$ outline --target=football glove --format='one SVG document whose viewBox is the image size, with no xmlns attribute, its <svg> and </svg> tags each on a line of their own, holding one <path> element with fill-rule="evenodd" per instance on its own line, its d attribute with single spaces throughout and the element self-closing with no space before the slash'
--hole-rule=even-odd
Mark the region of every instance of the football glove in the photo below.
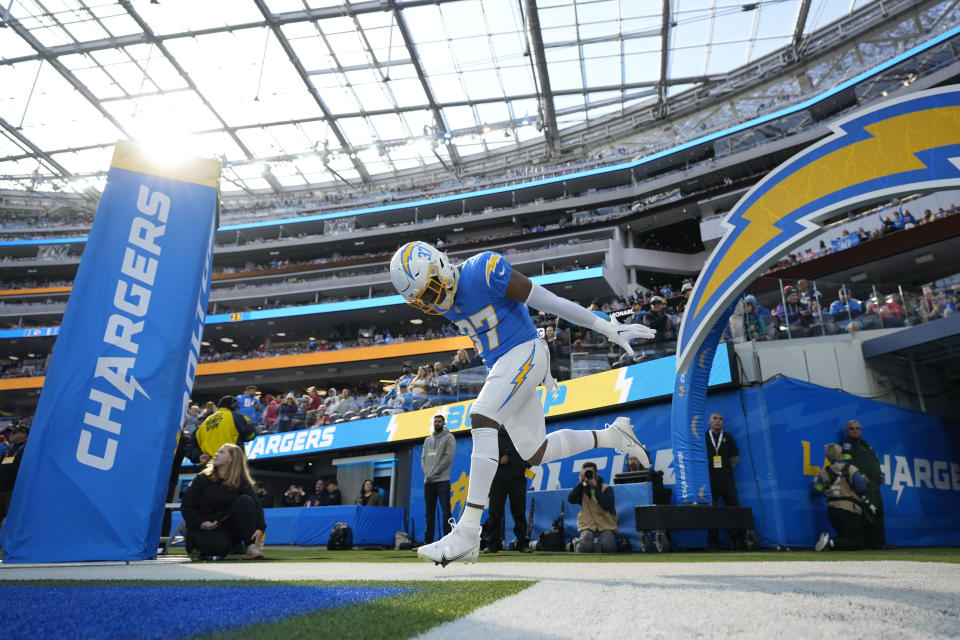
<svg viewBox="0 0 960 640">
<path fill-rule="evenodd" d="M 610 341 L 618 345 L 626 351 L 631 356 L 635 355 L 629 341 L 636 339 L 653 339 L 656 335 L 657 331 L 642 324 L 624 324 L 614 321 L 600 319 L 594 325 L 592 329 L 604 335 Z"/>
</svg>

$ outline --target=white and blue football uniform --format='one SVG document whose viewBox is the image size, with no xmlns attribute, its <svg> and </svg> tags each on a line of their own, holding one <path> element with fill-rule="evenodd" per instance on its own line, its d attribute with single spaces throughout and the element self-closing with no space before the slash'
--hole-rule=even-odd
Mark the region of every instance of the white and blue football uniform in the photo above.
<svg viewBox="0 0 960 640">
<path fill-rule="evenodd" d="M 486 251 L 470 258 L 460 266 L 460 275 L 456 293 L 452 306 L 443 316 L 458 326 L 462 333 L 471 337 L 479 354 L 488 368 L 492 368 L 498 359 L 515 346 L 537 338 L 537 332 L 530 318 L 528 308 L 523 304 L 505 297 L 505 291 L 513 270 L 509 262 L 497 253 Z"/>
<path fill-rule="evenodd" d="M 549 372 L 549 356 L 544 343 L 539 339 L 526 305 L 504 297 L 513 267 L 499 254 L 487 251 L 471 257 L 461 265 L 456 293 L 451 307 L 443 315 L 459 327 L 461 333 L 470 336 L 489 371 L 485 383 L 470 412 L 486 416 L 505 426 L 519 453 L 528 459 L 545 439 L 543 408 L 536 390 Z"/>
</svg>

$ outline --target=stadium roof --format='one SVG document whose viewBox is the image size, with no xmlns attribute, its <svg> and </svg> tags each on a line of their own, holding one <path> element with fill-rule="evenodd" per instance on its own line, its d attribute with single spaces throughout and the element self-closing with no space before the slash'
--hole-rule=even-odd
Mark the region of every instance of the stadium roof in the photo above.
<svg viewBox="0 0 960 640">
<path fill-rule="evenodd" d="M 4 0 L 0 7 L 0 108 L 0 188 L 26 188 L 38 183 L 76 192 L 94 186 L 108 165 L 116 139 L 143 138 L 162 148 L 219 156 L 225 163 L 223 191 L 279 192 L 338 182 L 354 184 L 387 181 L 405 171 L 440 165 L 454 173 L 462 158 L 501 151 L 536 140 L 555 150 L 559 133 L 583 123 L 613 118 L 641 105 L 654 105 L 785 47 L 800 48 L 806 35 L 875 0 L 768 0 L 748 3 L 723 0 L 218 0 Z"/>
</svg>

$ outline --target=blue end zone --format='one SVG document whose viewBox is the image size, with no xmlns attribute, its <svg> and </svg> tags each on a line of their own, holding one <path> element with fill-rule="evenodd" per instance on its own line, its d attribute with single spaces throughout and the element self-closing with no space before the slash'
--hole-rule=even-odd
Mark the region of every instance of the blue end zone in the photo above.
<svg viewBox="0 0 960 640">
<path fill-rule="evenodd" d="M 4 617 L 3 638 L 69 638 L 110 639 L 117 638 L 158 639 L 179 638 L 237 628 L 261 622 L 271 622 L 324 609 L 391 596 L 408 591 L 400 588 L 277 586 L 0 586 L 0 602 L 17 603 Z"/>
</svg>

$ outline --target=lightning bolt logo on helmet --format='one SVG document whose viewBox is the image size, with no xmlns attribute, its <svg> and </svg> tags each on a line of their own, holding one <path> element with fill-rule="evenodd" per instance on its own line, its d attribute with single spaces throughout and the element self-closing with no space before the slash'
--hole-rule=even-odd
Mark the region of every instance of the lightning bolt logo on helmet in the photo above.
<svg viewBox="0 0 960 640">
<path fill-rule="evenodd" d="M 391 281 L 395 288 L 403 297 L 406 303 L 430 315 L 442 315 L 451 308 L 456 292 L 459 272 L 444 253 L 424 242 L 411 242 L 400 247 L 391 259 L 390 268 Z"/>
</svg>

